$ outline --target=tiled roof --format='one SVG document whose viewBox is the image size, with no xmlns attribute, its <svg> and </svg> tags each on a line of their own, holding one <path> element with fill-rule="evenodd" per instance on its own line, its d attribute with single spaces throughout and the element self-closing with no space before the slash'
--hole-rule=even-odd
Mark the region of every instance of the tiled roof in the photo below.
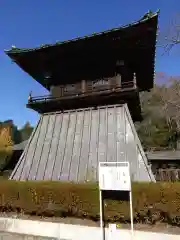
<svg viewBox="0 0 180 240">
<path fill-rule="evenodd" d="M 143 16 L 140 20 L 133 22 L 133 23 L 118 27 L 108 30 L 96 33 L 92 33 L 92 34 L 81 37 L 79 37 L 69 40 L 62 41 L 58 41 L 54 44 L 43 44 L 39 47 L 33 48 L 19 48 L 15 47 L 15 46 L 8 50 L 5 50 L 6 53 L 11 53 L 9 54 L 18 53 L 29 52 L 38 50 L 55 46 L 67 44 L 71 42 L 75 42 L 79 40 L 87 39 L 92 38 L 96 36 L 98 36 L 108 34 L 112 32 L 114 32 L 125 29 L 130 27 L 135 26 L 141 23 L 145 22 L 150 19 L 157 16 L 159 12 L 159 9 L 157 12 L 153 13 L 150 11 Z"/>
</svg>

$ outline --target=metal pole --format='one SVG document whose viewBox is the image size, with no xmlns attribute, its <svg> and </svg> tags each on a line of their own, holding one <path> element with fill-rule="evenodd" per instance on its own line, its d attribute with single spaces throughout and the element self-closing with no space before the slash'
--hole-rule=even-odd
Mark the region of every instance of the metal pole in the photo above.
<svg viewBox="0 0 180 240">
<path fill-rule="evenodd" d="M 132 200 L 132 191 L 129 192 L 130 200 L 130 212 L 131 226 L 131 236 L 133 240 L 134 234 L 133 221 L 133 213 Z"/>
<path fill-rule="evenodd" d="M 102 240 L 105 240 L 105 234 L 104 219 L 104 210 L 103 203 L 102 192 L 103 191 L 99 190 L 99 194 L 100 206 L 100 226 L 101 230 Z"/>
</svg>

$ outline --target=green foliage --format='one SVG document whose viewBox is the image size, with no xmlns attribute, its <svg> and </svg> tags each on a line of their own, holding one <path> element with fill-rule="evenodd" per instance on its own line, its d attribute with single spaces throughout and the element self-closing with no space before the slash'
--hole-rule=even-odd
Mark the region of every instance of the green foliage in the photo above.
<svg viewBox="0 0 180 240">
<path fill-rule="evenodd" d="M 56 216 L 57 217 L 73 217 L 86 219 L 90 219 L 95 221 L 99 221 L 99 192 L 98 185 L 89 183 L 79 184 L 57 182 L 33 181 L 35 182 L 28 181 L 26 182 L 1 180 L 0 183 L 0 211 L 17 211 L 25 214 L 36 215 L 44 217 Z M 132 190 L 133 188 L 133 198 L 134 220 L 135 222 L 146 223 L 150 223 L 152 224 L 161 221 L 166 223 L 179 225 L 180 214 L 179 210 L 180 194 L 180 183 L 133 183 Z M 130 221 L 129 208 L 128 202 L 122 201 L 106 200 L 105 220 L 109 222 L 114 222 L 125 223 Z"/>
<path fill-rule="evenodd" d="M 12 152 L 13 151 L 9 150 L 5 149 L 7 150 L 0 150 L 0 172 L 1 170 L 6 164 L 9 160 L 10 156 L 11 158 Z"/>
<path fill-rule="evenodd" d="M 141 123 L 138 129 L 138 133 L 142 143 L 145 149 L 169 148 L 175 148 L 176 146 L 176 141 L 177 139 L 176 132 L 170 129 L 165 119 L 161 117 L 160 119 L 160 117 L 156 119 L 151 118 L 148 122 L 146 121 Z"/>
<path fill-rule="evenodd" d="M 154 149 L 158 150 L 163 149 L 175 149 L 177 141 L 179 137 L 179 133 L 176 121 L 169 116 L 165 110 L 168 104 L 168 100 L 173 93 L 172 88 L 174 88 L 173 84 L 168 87 L 163 85 L 164 86 L 155 86 L 153 90 L 149 93 L 144 92 L 140 94 L 141 99 L 141 103 L 143 116 L 143 121 L 140 123 L 136 123 L 136 128 L 140 138 L 145 150 L 149 150 Z"/>
<path fill-rule="evenodd" d="M 18 130 L 17 125 L 16 127 L 13 123 L 12 130 L 12 139 L 14 144 L 17 144 L 21 142 L 22 141 L 21 132 Z"/>
</svg>

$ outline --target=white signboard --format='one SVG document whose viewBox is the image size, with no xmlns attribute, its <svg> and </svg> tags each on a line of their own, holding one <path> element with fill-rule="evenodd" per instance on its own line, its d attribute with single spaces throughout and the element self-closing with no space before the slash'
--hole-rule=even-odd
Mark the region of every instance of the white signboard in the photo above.
<svg viewBox="0 0 180 240">
<path fill-rule="evenodd" d="M 127 191 L 131 191 L 130 171 L 129 170 L 129 162 L 100 162 L 99 165 L 99 184 L 100 190 L 114 190 Z"/>
<path fill-rule="evenodd" d="M 130 203 L 130 211 L 131 225 L 131 229 L 132 239 L 134 235 L 133 232 L 133 216 L 132 199 L 131 184 L 130 173 L 130 169 L 129 162 L 100 162 L 99 165 L 99 180 L 100 200 L 100 222 L 102 233 L 102 240 L 105 240 L 105 233 L 104 226 L 103 221 L 104 223 L 103 216 L 103 203 L 102 192 L 103 190 L 118 191 L 129 191 Z M 116 229 L 115 225 L 111 225 L 109 231 L 109 238 L 114 240 L 114 236 L 113 236 L 116 231 Z"/>
</svg>

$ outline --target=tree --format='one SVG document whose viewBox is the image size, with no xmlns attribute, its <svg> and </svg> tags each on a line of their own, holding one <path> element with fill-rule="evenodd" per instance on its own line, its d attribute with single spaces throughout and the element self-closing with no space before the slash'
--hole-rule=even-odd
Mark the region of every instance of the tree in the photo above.
<svg viewBox="0 0 180 240">
<path fill-rule="evenodd" d="M 159 34 L 159 42 L 161 47 L 163 47 L 163 53 L 169 53 L 172 48 L 178 45 L 180 45 L 180 11 L 170 22 L 170 23 L 166 30 Z"/>
<path fill-rule="evenodd" d="M 157 94 L 158 94 L 161 107 L 162 111 L 164 115 L 165 116 L 170 128 L 172 128 L 176 127 L 176 131 L 179 132 L 180 132 L 180 82 L 177 77 L 177 79 L 170 78 L 172 79 L 168 80 L 170 81 L 169 87 L 168 87 L 164 85 L 158 88 L 158 90 Z"/>
<path fill-rule="evenodd" d="M 176 143 L 177 139 L 176 128 L 174 125 L 170 127 L 170 126 L 165 115 L 167 113 L 166 112 L 162 110 L 163 106 L 162 97 L 160 93 L 162 89 L 166 88 L 165 86 L 161 86 L 155 85 L 154 89 L 150 92 L 149 93 L 145 92 L 141 93 L 140 97 L 141 101 L 142 111 L 144 120 L 140 123 L 136 124 L 136 128 L 137 130 L 142 143 L 145 150 L 150 150 L 154 149 L 159 150 L 163 148 L 163 149 L 176 148 Z"/>
<path fill-rule="evenodd" d="M 157 118 L 155 119 L 149 119 L 149 121 L 145 121 L 142 123 L 141 123 L 139 128 L 138 129 L 138 133 L 141 140 L 143 146 L 145 150 L 154 150 L 169 149 L 176 148 L 176 140 L 173 131 L 170 131 L 169 127 L 165 119 L 163 118 Z"/>
<path fill-rule="evenodd" d="M 22 140 L 21 134 L 16 125 L 13 124 L 12 127 L 12 139 L 14 144 L 19 144 Z"/>
<path fill-rule="evenodd" d="M 33 127 L 31 126 L 29 122 L 25 122 L 27 123 L 21 128 L 23 129 L 20 129 L 20 132 L 22 141 L 28 140 L 31 135 L 32 131 L 33 131 Z"/>
</svg>

